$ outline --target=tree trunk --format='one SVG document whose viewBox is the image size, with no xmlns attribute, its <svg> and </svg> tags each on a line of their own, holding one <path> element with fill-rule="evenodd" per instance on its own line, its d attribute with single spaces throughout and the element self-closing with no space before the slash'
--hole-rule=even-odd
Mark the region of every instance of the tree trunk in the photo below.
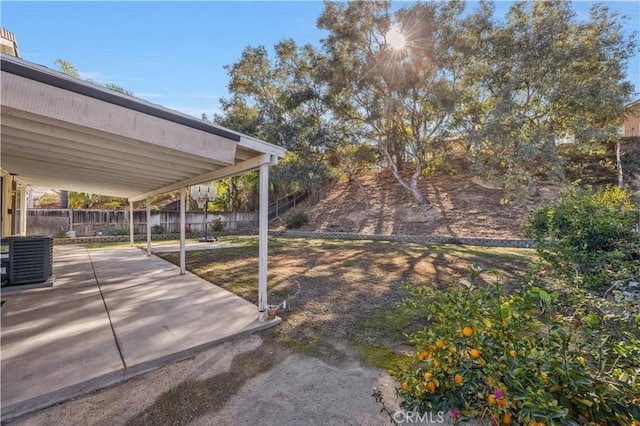
<svg viewBox="0 0 640 426">
<path fill-rule="evenodd" d="M 380 148 L 383 155 L 387 158 L 390 169 L 397 181 L 412 194 L 418 205 L 428 207 L 428 203 L 424 195 L 418 186 L 420 177 L 423 169 L 421 162 L 416 159 L 416 166 L 409 182 L 403 179 L 400 173 L 400 170 L 390 154 L 385 148 Z"/>
<path fill-rule="evenodd" d="M 366 188 L 362 182 L 355 174 L 355 173 L 348 171 L 348 173 L 351 179 L 353 179 L 360 190 L 363 200 L 365 206 L 365 210 L 368 212 L 370 209 L 370 202 L 368 194 Z"/>
<path fill-rule="evenodd" d="M 622 189 L 624 185 L 624 180 L 622 163 L 621 158 L 621 142 L 619 138 L 616 141 L 616 160 L 618 176 L 618 186 Z"/>
</svg>

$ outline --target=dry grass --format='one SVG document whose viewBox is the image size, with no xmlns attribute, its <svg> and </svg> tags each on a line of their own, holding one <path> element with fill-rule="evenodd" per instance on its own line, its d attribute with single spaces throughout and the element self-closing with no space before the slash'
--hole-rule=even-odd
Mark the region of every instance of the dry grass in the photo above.
<svg viewBox="0 0 640 426">
<path fill-rule="evenodd" d="M 280 312 L 284 322 L 274 330 L 280 339 L 294 344 L 297 348 L 314 355 L 339 361 L 345 350 L 345 342 L 360 349 L 371 347 L 398 352 L 403 342 L 403 332 L 416 325 L 416 319 L 399 312 L 396 305 L 405 295 L 402 284 L 445 286 L 455 280 L 464 279 L 469 266 L 473 264 L 502 271 L 502 282 L 508 285 L 516 285 L 530 262 L 535 261 L 536 255 L 533 250 L 477 247 L 450 245 L 427 245 L 387 242 L 279 238 L 271 237 L 269 252 L 269 303 L 276 305 L 289 298 L 287 309 Z M 258 270 L 256 237 L 225 237 L 229 242 L 243 244 L 241 247 L 187 253 L 187 270 L 256 304 Z M 178 254 L 162 254 L 163 258 L 176 263 Z"/>
</svg>

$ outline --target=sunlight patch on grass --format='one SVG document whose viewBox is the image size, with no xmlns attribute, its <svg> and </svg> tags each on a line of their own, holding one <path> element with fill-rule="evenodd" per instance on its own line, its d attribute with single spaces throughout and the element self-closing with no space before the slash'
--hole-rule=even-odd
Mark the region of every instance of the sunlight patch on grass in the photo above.
<svg viewBox="0 0 640 426">
<path fill-rule="evenodd" d="M 365 364 L 389 371 L 396 369 L 401 366 L 403 367 L 411 365 L 413 358 L 407 355 L 398 355 L 390 348 L 384 345 L 367 345 L 356 341 L 352 341 L 351 344 L 358 352 L 361 356 L 362 360 Z"/>
<path fill-rule="evenodd" d="M 127 242 L 114 242 L 94 243 L 90 243 L 82 244 L 85 248 L 90 249 L 104 248 L 119 247 L 129 247 L 131 246 L 129 241 L 125 241 Z"/>
</svg>

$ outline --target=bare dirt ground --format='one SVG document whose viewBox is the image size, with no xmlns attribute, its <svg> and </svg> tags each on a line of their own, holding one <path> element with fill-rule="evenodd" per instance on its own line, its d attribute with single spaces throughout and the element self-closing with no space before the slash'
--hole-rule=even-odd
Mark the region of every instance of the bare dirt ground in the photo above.
<svg viewBox="0 0 640 426">
<path fill-rule="evenodd" d="M 417 208 L 411 194 L 401 186 L 388 170 L 368 172 L 361 177 L 370 197 L 371 208 L 368 212 L 364 209 L 363 198 L 355 183 L 343 180 L 326 189 L 327 194 L 320 203 L 313 205 L 309 202 L 301 207 L 310 210 L 310 223 L 301 229 L 321 231 L 355 232 L 369 234 L 388 234 L 411 235 L 428 234 L 465 237 L 520 238 L 528 212 L 541 202 L 555 197 L 562 186 L 550 184 L 539 185 L 537 194 L 519 203 L 502 205 L 503 190 L 471 173 L 443 174 L 422 177 L 421 186 L 431 208 L 425 211 Z"/>
<path fill-rule="evenodd" d="M 299 355 L 275 342 L 271 333 L 267 331 L 237 339 L 203 352 L 194 357 L 132 379 L 123 384 L 54 406 L 7 424 L 28 426 L 141 425 L 318 425 L 379 425 L 390 424 L 389 417 L 379 411 L 379 407 L 370 395 L 374 386 L 382 391 L 390 408 L 396 410 L 393 379 L 382 370 L 363 366 L 356 362 L 350 365 L 334 366 L 310 356 Z"/>
</svg>

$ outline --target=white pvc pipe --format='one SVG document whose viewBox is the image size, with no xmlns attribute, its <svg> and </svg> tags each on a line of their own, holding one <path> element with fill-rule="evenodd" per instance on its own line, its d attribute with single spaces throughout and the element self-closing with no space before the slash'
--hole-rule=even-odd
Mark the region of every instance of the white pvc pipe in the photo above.
<svg viewBox="0 0 640 426">
<path fill-rule="evenodd" d="M 28 201 L 29 197 L 30 187 L 23 183 L 21 193 L 21 198 L 20 205 L 21 203 L 20 216 L 20 228 L 19 233 L 22 237 L 27 235 L 27 210 L 29 207 Z M 71 211 L 71 217 L 73 217 L 73 213 Z"/>
</svg>

